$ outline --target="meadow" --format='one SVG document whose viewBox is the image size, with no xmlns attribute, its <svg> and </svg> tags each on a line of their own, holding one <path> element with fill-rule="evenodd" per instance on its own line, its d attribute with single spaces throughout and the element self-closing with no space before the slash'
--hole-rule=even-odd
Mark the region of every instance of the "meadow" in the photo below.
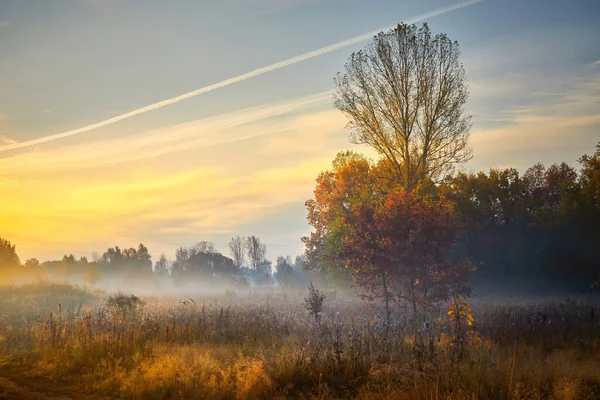
<svg viewBox="0 0 600 400">
<path fill-rule="evenodd" d="M 258 399 L 269 398 L 326 399 L 596 399 L 600 398 L 600 299 L 591 297 L 531 299 L 467 299 L 468 304 L 446 303 L 420 310 L 417 315 L 395 303 L 389 324 L 381 305 L 330 295 L 324 300 L 322 312 L 312 316 L 303 305 L 307 290 L 228 291 L 212 296 L 188 295 L 138 298 L 129 294 L 104 293 L 70 285 L 42 281 L 0 288 L 0 398 L 143 399 Z"/>
</svg>

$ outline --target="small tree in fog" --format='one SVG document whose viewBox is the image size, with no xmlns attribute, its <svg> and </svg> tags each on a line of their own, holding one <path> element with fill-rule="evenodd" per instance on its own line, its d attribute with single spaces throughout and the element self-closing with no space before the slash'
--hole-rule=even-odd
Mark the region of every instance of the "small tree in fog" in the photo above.
<svg viewBox="0 0 600 400">
<path fill-rule="evenodd" d="M 283 286 L 291 284 L 294 272 L 294 269 L 290 255 L 286 257 L 280 256 L 277 258 L 276 267 L 275 278 L 280 285 Z"/>
<path fill-rule="evenodd" d="M 176 282 L 183 280 L 189 258 L 190 258 L 190 253 L 188 249 L 183 247 L 179 247 L 181 248 L 176 249 L 175 255 L 175 259 L 171 266 L 171 275 Z"/>
<path fill-rule="evenodd" d="M 136 296 L 132 294 L 133 295 L 127 295 L 120 293 L 109 297 L 106 306 L 113 315 L 117 317 L 126 318 L 135 318 L 140 316 L 145 302 Z"/>
<path fill-rule="evenodd" d="M 35 258 L 31 258 L 27 260 L 24 265 L 27 268 L 36 269 L 40 267 L 40 261 Z"/>
<path fill-rule="evenodd" d="M 154 273 L 160 276 L 164 276 L 168 275 L 170 271 L 169 262 L 167 259 L 166 254 L 162 253 L 159 258 L 156 262 L 154 268 Z"/>
<path fill-rule="evenodd" d="M 308 287 L 308 296 L 304 300 L 304 307 L 308 310 L 310 314 L 314 316 L 316 322 L 320 322 L 320 314 L 322 310 L 323 303 L 327 296 L 325 293 L 314 287 L 312 280 Z"/>
<path fill-rule="evenodd" d="M 94 285 L 99 282 L 102 278 L 102 276 L 98 271 L 97 264 L 95 263 L 89 263 L 85 265 L 85 270 L 83 278 L 86 283 L 90 285 Z"/>
<path fill-rule="evenodd" d="M 295 258 L 294 264 L 293 266 L 295 271 L 303 271 L 305 267 L 308 262 L 306 255 L 302 254 L 304 255 L 297 255 Z"/>
<path fill-rule="evenodd" d="M 254 280 L 255 284 L 265 285 L 271 283 L 272 274 L 272 262 L 266 259 L 262 259 L 264 260 L 258 265 L 256 269 L 250 270 L 250 274 Z"/>
</svg>

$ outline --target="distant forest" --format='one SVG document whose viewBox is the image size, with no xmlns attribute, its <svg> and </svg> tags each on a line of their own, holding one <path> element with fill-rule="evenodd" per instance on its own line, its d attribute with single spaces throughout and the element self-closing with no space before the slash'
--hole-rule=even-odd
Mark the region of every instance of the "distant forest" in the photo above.
<svg viewBox="0 0 600 400">
<path fill-rule="evenodd" d="M 91 260 L 86 257 L 77 258 L 74 254 L 65 254 L 62 259 L 41 262 L 34 258 L 28 259 L 22 265 L 17 253 L 16 246 L 6 239 L 0 238 L 0 263 L 3 277 L 26 278 L 46 278 L 104 287 L 124 288 L 172 286 L 185 286 L 192 289 L 194 284 L 213 282 L 234 285 L 238 288 L 246 288 L 252 285 L 260 286 L 278 284 L 283 286 L 308 284 L 302 271 L 303 257 L 299 256 L 294 260 L 289 256 L 279 256 L 273 269 L 271 260 L 266 259 L 266 245 L 256 236 L 244 238 L 236 236 L 229 243 L 230 257 L 224 255 L 216 249 L 213 243 L 204 241 L 190 247 L 181 247 L 175 250 L 175 259 L 168 259 L 165 254 L 161 254 L 154 263 L 147 247 L 141 244 L 136 248 L 111 247 L 101 254 L 95 253 Z"/>
</svg>

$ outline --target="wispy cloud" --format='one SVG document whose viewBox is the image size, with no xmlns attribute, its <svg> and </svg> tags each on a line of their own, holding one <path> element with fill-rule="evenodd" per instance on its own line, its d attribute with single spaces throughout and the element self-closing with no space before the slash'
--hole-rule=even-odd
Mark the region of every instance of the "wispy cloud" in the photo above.
<svg viewBox="0 0 600 400">
<path fill-rule="evenodd" d="M 233 144 L 220 149 L 218 153 L 209 149 L 197 148 L 168 160 L 154 159 L 149 163 L 120 164 L 117 168 L 98 168 L 83 174 L 75 167 L 63 173 L 49 175 L 46 170 L 48 164 L 40 165 L 24 174 L 13 172 L 0 182 L 0 195 L 10 207 L 0 208 L 0 218 L 3 222 L 3 234 L 27 248 L 37 247 L 37 254 L 50 254 L 68 245 L 70 251 L 90 251 L 103 248 L 104 244 L 126 243 L 131 236 L 146 243 L 155 238 L 153 251 L 173 251 L 166 243 L 186 243 L 234 232 L 241 227 L 261 220 L 262 216 L 293 204 L 301 203 L 310 196 L 316 175 L 330 164 L 330 160 L 347 139 L 340 133 L 344 122 L 321 124 L 329 119 L 327 112 L 312 113 L 289 116 L 278 124 L 289 141 L 279 140 L 279 135 L 265 137 L 258 142 L 249 140 L 238 148 Z M 291 140 L 301 144 L 298 150 L 289 145 Z M 264 147 L 270 149 L 264 152 L 258 151 Z"/>
<path fill-rule="evenodd" d="M 276 118 L 297 113 L 317 110 L 330 105 L 332 91 L 326 91 L 314 95 L 232 112 L 164 128 L 152 130 L 144 133 L 108 140 L 102 140 L 29 152 L 18 153 L 8 157 L 0 158 L 0 174 L 4 175 L 17 173 L 34 172 L 43 170 L 47 172 L 96 167 L 143 160 L 174 152 L 233 143 L 258 137 L 280 133 L 289 127 L 289 121 L 278 122 Z"/>
<path fill-rule="evenodd" d="M 290 58 L 223 81 L 168 99 L 113 117 L 103 121 L 68 131 L 6 146 L 0 147 L 0 152 L 22 148 L 40 144 L 90 131 L 114 124 L 123 120 L 171 105 L 187 99 L 191 98 L 234 84 L 286 67 L 338 50 L 354 45 L 369 39 L 381 31 L 393 28 L 389 26 L 347 40 Z M 441 8 L 432 11 L 410 19 L 404 22 L 411 23 L 418 22 L 470 6 L 483 0 L 469 0 Z"/>
<path fill-rule="evenodd" d="M 0 136 L 0 145 L 10 145 L 18 142 L 5 136 L 1 135 Z"/>
<path fill-rule="evenodd" d="M 6 121 L 8 120 L 8 116 L 6 114 L 0 113 L 0 146 L 11 145 L 18 142 L 6 136 L 7 129 L 6 128 Z"/>
<path fill-rule="evenodd" d="M 485 169 L 490 165 L 503 165 L 507 163 L 517 167 L 525 168 L 538 161 L 549 163 L 564 161 L 572 163 L 585 152 L 591 151 L 598 140 L 598 133 L 600 129 L 600 72 L 582 76 L 572 77 L 565 82 L 557 82 L 554 86 L 549 83 L 546 90 L 553 93 L 549 101 L 542 94 L 534 95 L 527 105 L 509 108 L 502 111 L 504 122 L 500 127 L 475 129 L 471 139 L 476 154 L 472 164 L 477 169 Z M 537 97 L 543 97 L 545 102 L 538 101 Z"/>
</svg>

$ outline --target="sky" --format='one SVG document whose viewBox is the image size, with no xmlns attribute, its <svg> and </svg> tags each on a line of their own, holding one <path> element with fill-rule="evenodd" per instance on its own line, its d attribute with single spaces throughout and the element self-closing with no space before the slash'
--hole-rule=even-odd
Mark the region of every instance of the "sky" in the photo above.
<svg viewBox="0 0 600 400">
<path fill-rule="evenodd" d="M 405 21 L 428 22 L 433 32 L 442 32 L 459 42 L 470 94 L 466 109 L 473 117 L 471 140 L 475 157 L 463 167 L 466 172 L 511 167 L 523 171 L 538 161 L 547 165 L 564 161 L 576 166 L 579 155 L 592 153 L 600 137 L 600 1 L 591 0 L 326 0 L 0 0 L 0 236 L 15 244 L 22 261 L 33 256 L 41 260 L 61 258 L 65 252 L 85 257 L 113 246 L 134 247 L 144 242 L 155 259 L 163 252 L 172 258 L 176 248 L 208 239 L 226 254 L 230 237 L 257 235 L 267 244 L 267 258 L 302 253 L 301 237 L 310 232 L 304 202 L 311 197 L 318 173 L 329 168 L 336 152 L 350 149 L 374 156 L 370 148 L 349 144 L 345 117 L 332 106 L 333 78 L 353 52 L 365 46 L 368 35 Z"/>
</svg>

